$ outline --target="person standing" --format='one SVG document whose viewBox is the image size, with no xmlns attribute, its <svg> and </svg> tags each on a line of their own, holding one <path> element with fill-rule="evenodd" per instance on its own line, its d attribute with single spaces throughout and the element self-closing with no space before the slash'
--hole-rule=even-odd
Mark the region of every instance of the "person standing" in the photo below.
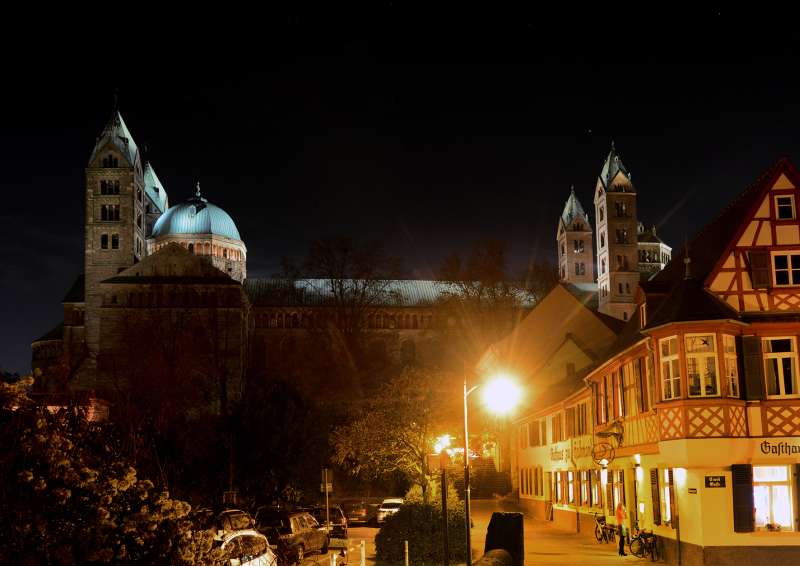
<svg viewBox="0 0 800 566">
<path fill-rule="evenodd" d="M 625 540 L 624 539 L 624 522 L 627 518 L 627 512 L 622 502 L 619 501 L 616 508 L 616 520 L 618 528 L 619 548 L 618 552 L 620 556 L 626 556 L 624 549 Z"/>
</svg>

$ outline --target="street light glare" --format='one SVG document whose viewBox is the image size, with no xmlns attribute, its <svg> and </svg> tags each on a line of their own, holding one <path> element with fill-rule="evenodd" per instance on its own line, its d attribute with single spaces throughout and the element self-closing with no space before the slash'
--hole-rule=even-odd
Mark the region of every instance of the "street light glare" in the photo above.
<svg viewBox="0 0 800 566">
<path fill-rule="evenodd" d="M 444 450 L 450 447 L 451 442 L 451 438 L 449 434 L 445 434 L 437 438 L 434 448 L 434 452 L 437 454 L 441 453 Z"/>
<path fill-rule="evenodd" d="M 519 402 L 521 395 L 520 389 L 516 383 L 506 376 L 500 376 L 483 386 L 483 401 L 487 408 L 493 413 L 499 415 L 503 415 L 512 411 Z"/>
</svg>

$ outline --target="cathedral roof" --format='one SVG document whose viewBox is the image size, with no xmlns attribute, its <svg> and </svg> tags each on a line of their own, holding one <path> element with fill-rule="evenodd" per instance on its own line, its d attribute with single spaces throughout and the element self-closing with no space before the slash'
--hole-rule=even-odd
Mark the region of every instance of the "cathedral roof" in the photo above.
<svg viewBox="0 0 800 566">
<path fill-rule="evenodd" d="M 574 192 L 574 187 L 573 187 L 565 204 L 561 217 L 567 227 L 577 218 L 582 218 L 587 224 L 587 230 L 589 230 L 588 222 L 588 218 L 580 202 Z"/>
<path fill-rule="evenodd" d="M 197 194 L 183 203 L 170 207 L 155 223 L 151 236 L 153 238 L 169 235 L 200 234 L 217 235 L 241 241 L 239 232 L 232 218 L 222 209 L 208 202 L 205 198 L 201 197 L 198 184 Z"/>
<path fill-rule="evenodd" d="M 90 158 L 90 162 L 94 161 L 99 151 L 109 143 L 113 143 L 126 158 L 131 166 L 134 165 L 138 151 L 138 148 L 129 131 L 120 113 L 115 109 L 111 118 L 104 128 L 101 134 L 98 138 Z"/>
<path fill-rule="evenodd" d="M 649 229 L 644 228 L 644 226 L 640 221 L 637 237 L 637 241 L 641 243 L 646 243 L 661 244 L 666 245 L 660 238 L 656 233 L 656 227 L 654 226 Z"/>
<path fill-rule="evenodd" d="M 330 290 L 330 279 L 297 279 L 265 278 L 263 279 L 245 279 L 244 286 L 252 304 L 258 306 L 321 306 L 332 303 L 333 296 Z M 378 285 L 367 292 L 378 296 L 374 300 L 374 306 L 397 307 L 430 306 L 443 299 L 459 294 L 459 288 L 456 284 L 434 280 L 398 280 L 385 281 L 385 286 Z M 346 280 L 344 285 L 350 285 L 354 289 L 364 288 L 363 280 Z M 524 292 L 520 291 L 520 296 L 523 306 L 529 308 L 533 306 L 531 300 Z"/>
<path fill-rule="evenodd" d="M 612 141 L 612 147 L 604 163 L 601 171 L 600 178 L 604 188 L 608 191 L 611 184 L 618 173 L 622 173 L 630 182 L 630 173 L 624 165 L 619 156 L 616 150 L 614 143 Z"/>
<path fill-rule="evenodd" d="M 145 192 L 161 213 L 165 212 L 168 208 L 168 200 L 166 191 L 158 178 L 151 164 L 148 162 L 145 167 L 144 172 L 144 176 Z"/>
</svg>

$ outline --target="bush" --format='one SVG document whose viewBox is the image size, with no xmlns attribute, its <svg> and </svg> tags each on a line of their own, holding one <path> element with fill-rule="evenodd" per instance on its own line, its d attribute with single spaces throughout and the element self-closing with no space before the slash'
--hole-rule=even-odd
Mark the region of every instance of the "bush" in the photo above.
<svg viewBox="0 0 800 566">
<path fill-rule="evenodd" d="M 439 503 L 433 504 L 426 504 L 419 501 L 412 501 L 403 505 L 397 513 L 390 517 L 375 538 L 377 560 L 384 562 L 402 562 L 404 558 L 404 541 L 408 540 L 410 564 L 434 564 L 443 562 L 443 540 L 441 507 Z M 448 506 L 448 526 L 449 552 L 451 561 L 463 561 L 465 557 L 465 517 L 463 503 L 459 502 L 455 507 Z"/>
</svg>

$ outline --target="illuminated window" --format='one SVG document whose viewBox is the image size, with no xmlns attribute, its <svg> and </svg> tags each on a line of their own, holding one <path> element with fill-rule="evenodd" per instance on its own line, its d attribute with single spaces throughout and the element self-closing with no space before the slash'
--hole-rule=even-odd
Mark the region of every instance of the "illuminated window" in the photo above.
<svg viewBox="0 0 800 566">
<path fill-rule="evenodd" d="M 680 384 L 680 366 L 677 337 L 673 336 L 659 341 L 660 349 L 661 374 L 662 380 L 662 396 L 664 400 L 668 400 L 681 397 Z"/>
<path fill-rule="evenodd" d="M 662 511 L 661 516 L 666 523 L 671 523 L 673 518 L 674 491 L 673 484 L 673 474 L 672 469 L 663 469 L 663 486 L 662 490 L 663 494 L 662 502 Z"/>
<path fill-rule="evenodd" d="M 600 491 L 601 481 L 600 470 L 595 469 L 591 471 L 590 482 L 591 483 L 590 488 L 591 505 L 595 507 L 601 506 Z"/>
<path fill-rule="evenodd" d="M 590 494 L 590 472 L 588 469 L 583 471 L 579 472 L 580 476 L 581 486 L 580 500 L 580 504 L 584 506 L 588 506 L 590 502 L 589 498 Z"/>
<path fill-rule="evenodd" d="M 777 220 L 790 220 L 795 218 L 794 196 L 790 195 L 775 196 L 775 207 Z"/>
<path fill-rule="evenodd" d="M 574 253 L 583 253 L 585 248 L 584 247 L 584 241 L 582 240 L 575 240 L 574 243 Z"/>
<path fill-rule="evenodd" d="M 707 396 L 714 396 L 719 394 L 716 351 L 715 342 L 715 336 L 710 334 L 686 335 L 685 340 L 687 369 L 688 379 L 688 391 L 690 397 Z"/>
<path fill-rule="evenodd" d="M 787 337 L 785 338 L 768 338 L 763 340 L 763 349 L 766 368 L 765 375 L 768 397 L 797 397 L 800 392 L 798 384 L 795 338 Z"/>
<path fill-rule="evenodd" d="M 794 253 L 786 254 L 774 254 L 773 259 L 775 286 L 789 286 L 800 285 L 800 254 Z"/>
<path fill-rule="evenodd" d="M 753 482 L 755 517 L 755 529 L 770 530 L 794 530 L 791 487 L 792 475 L 788 466 L 753 466 Z"/>
<path fill-rule="evenodd" d="M 571 505 L 575 503 L 575 480 L 574 476 L 575 472 L 573 471 L 567 471 L 567 487 L 568 501 Z"/>
<path fill-rule="evenodd" d="M 723 335 L 723 347 L 725 363 L 725 374 L 728 387 L 728 396 L 735 397 L 739 397 L 739 381 L 736 352 L 735 337 L 730 335 Z"/>
</svg>

